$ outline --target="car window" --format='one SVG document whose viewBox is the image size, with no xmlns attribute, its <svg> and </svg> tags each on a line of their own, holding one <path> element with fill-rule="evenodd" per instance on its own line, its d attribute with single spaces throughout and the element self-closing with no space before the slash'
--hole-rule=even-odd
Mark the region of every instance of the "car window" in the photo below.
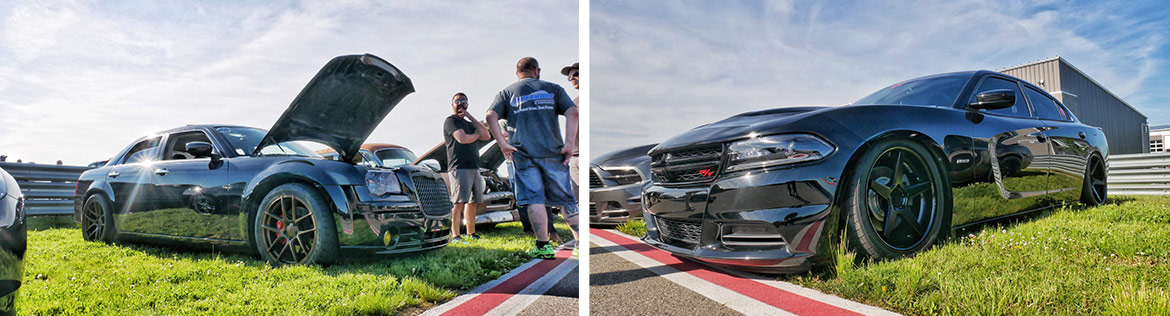
<svg viewBox="0 0 1170 316">
<path fill-rule="evenodd" d="M 387 167 L 396 167 L 409 164 L 418 158 L 414 154 L 414 153 L 408 150 L 399 148 L 388 148 L 377 151 L 376 156 L 381 160 L 383 165 Z"/>
<path fill-rule="evenodd" d="M 244 156 L 250 155 L 256 148 L 267 133 L 265 130 L 255 128 L 239 127 L 219 127 L 215 129 L 229 144 L 237 155 Z M 311 157 L 321 157 L 319 154 L 305 146 L 296 142 L 284 142 L 275 144 L 268 145 L 260 150 L 261 155 L 277 156 L 278 155 L 287 155 Z"/>
<path fill-rule="evenodd" d="M 1067 120 L 1065 116 L 1060 113 L 1064 111 L 1057 107 L 1055 101 L 1050 98 L 1046 92 L 1041 92 L 1029 87 L 1025 89 L 1025 91 L 1028 100 L 1034 111 L 1034 117 L 1049 120 Z"/>
<path fill-rule="evenodd" d="M 1024 99 L 1016 82 L 998 77 L 988 77 L 979 84 L 968 103 L 975 102 L 978 94 L 992 90 L 1007 89 L 1013 91 L 1016 96 L 1016 101 L 1014 105 L 1006 108 L 989 110 L 980 110 L 986 113 L 1016 117 L 1030 117 L 1030 112 L 1025 103 Z"/>
<path fill-rule="evenodd" d="M 900 104 L 922 105 L 949 106 L 953 104 L 969 77 L 961 75 L 947 75 L 945 76 L 934 76 L 906 81 L 886 87 L 858 100 L 852 104 L 902 105 Z"/>
<path fill-rule="evenodd" d="M 147 161 L 152 161 L 157 159 L 158 150 L 161 137 L 154 137 L 140 142 L 134 145 L 127 153 L 123 162 L 123 164 L 129 164 Z"/>
<path fill-rule="evenodd" d="M 192 131 L 173 134 L 169 137 L 168 142 L 167 149 L 163 157 L 164 160 L 197 159 L 198 158 L 209 158 L 207 157 L 198 157 L 193 154 L 186 151 L 186 144 L 193 142 L 201 142 L 212 143 L 204 132 L 198 131 Z M 213 148 L 213 153 L 217 152 Z"/>
</svg>

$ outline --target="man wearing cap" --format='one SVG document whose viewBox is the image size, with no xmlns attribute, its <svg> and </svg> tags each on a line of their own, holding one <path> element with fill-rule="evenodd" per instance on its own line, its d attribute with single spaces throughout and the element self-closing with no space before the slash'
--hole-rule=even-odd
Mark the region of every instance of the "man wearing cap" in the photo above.
<svg viewBox="0 0 1170 316">
<path fill-rule="evenodd" d="M 546 206 L 562 206 L 562 214 L 576 238 L 578 234 L 578 210 L 576 198 L 572 192 L 568 166 L 576 141 L 578 126 L 578 109 L 562 87 L 553 83 L 540 80 L 540 67 L 533 57 L 524 57 L 518 61 L 516 69 L 518 80 L 498 93 L 487 114 L 488 125 L 492 134 L 497 140 L 505 157 L 512 161 L 513 168 L 511 178 L 515 185 L 517 204 L 526 206 L 536 237 L 536 245 L 528 254 L 536 258 L 553 259 L 555 255 L 549 240 L 548 228 L 552 222 L 546 212 Z M 559 130 L 558 115 L 566 116 L 565 137 L 563 141 Z M 498 122 L 501 118 L 506 121 L 506 127 L 502 131 Z"/>
<path fill-rule="evenodd" d="M 572 157 L 570 163 L 570 175 L 572 180 L 574 196 L 579 197 L 579 147 L 575 146 L 580 142 L 574 144 Z M 562 75 L 565 75 L 574 88 L 579 91 L 579 62 L 562 68 L 561 71 Z M 579 100 L 580 96 L 578 93 L 578 96 L 573 98 L 574 104 L 580 105 Z M 580 140 L 578 131 L 578 141 Z"/>
<path fill-rule="evenodd" d="M 452 210 L 452 242 L 457 242 L 463 239 L 479 239 L 475 234 L 475 219 L 478 206 L 483 200 L 482 194 L 485 189 L 485 183 L 479 172 L 479 151 L 476 142 L 491 140 L 488 128 L 469 114 L 468 107 L 468 97 L 462 92 L 458 92 L 453 96 L 451 105 L 454 113 L 446 118 L 443 131 L 448 163 L 448 170 L 451 181 L 451 196 L 454 206 Z M 465 223 L 467 238 L 460 238 L 460 225 Z"/>
</svg>

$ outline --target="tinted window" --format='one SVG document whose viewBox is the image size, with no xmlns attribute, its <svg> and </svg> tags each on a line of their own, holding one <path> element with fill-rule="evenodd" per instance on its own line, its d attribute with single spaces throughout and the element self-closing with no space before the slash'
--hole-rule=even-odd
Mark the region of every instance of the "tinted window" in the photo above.
<svg viewBox="0 0 1170 316">
<path fill-rule="evenodd" d="M 919 105 L 936 105 L 949 106 L 954 102 L 969 76 L 948 75 L 950 76 L 934 76 L 902 82 L 879 90 L 853 103 L 854 104 L 879 104 L 898 105 L 902 104 Z"/>
<path fill-rule="evenodd" d="M 1016 96 L 1016 101 L 1013 106 L 1001 109 L 987 110 L 980 110 L 984 112 L 1001 115 L 1017 117 L 1029 117 L 1030 113 L 1027 107 L 1018 85 L 1013 81 L 1008 80 L 996 77 L 989 77 L 981 82 L 972 95 L 968 102 L 975 102 L 977 94 L 993 90 L 1006 89 L 1013 91 Z"/>
<path fill-rule="evenodd" d="M 208 157 L 197 157 L 194 155 L 186 152 L 186 144 L 192 142 L 201 142 L 212 143 L 204 132 L 196 131 L 192 132 L 187 132 L 172 134 L 168 141 L 167 150 L 163 158 L 165 160 L 189 159 L 204 158 Z"/>
<path fill-rule="evenodd" d="M 404 149 L 391 148 L 379 150 L 376 154 L 384 166 L 391 167 L 395 167 L 409 164 L 418 158 L 411 151 Z"/>
<path fill-rule="evenodd" d="M 1054 100 L 1050 98 L 1048 93 L 1038 91 L 1029 87 L 1025 89 L 1029 103 L 1031 104 L 1034 111 L 1034 117 L 1050 120 L 1066 120 L 1065 116 L 1060 113 L 1064 111 L 1058 108 Z"/>
<path fill-rule="evenodd" d="M 123 162 L 123 164 L 128 164 L 146 161 L 154 161 L 157 157 L 160 140 L 161 137 L 156 137 L 139 142 L 135 145 L 126 153 L 126 158 Z"/>
</svg>

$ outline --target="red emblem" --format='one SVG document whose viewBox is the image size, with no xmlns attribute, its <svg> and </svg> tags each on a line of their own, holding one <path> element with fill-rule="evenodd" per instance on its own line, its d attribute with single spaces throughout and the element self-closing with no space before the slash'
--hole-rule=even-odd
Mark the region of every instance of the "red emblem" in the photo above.
<svg viewBox="0 0 1170 316">
<path fill-rule="evenodd" d="M 703 170 L 699 170 L 699 174 L 704 177 L 709 177 L 714 175 L 714 172 L 709 169 L 701 169 Z"/>
</svg>

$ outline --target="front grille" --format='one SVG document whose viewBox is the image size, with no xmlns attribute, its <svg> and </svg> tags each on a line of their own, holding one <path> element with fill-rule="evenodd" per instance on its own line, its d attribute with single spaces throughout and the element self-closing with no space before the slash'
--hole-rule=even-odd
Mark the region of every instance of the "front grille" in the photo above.
<svg viewBox="0 0 1170 316">
<path fill-rule="evenodd" d="M 589 177 L 590 184 L 590 188 L 599 188 L 604 186 L 604 184 L 601 178 L 597 173 L 595 170 L 590 170 L 590 179 Z"/>
<path fill-rule="evenodd" d="M 448 214 L 453 207 L 452 203 L 448 194 L 448 190 L 446 186 L 442 181 L 423 176 L 412 176 L 421 209 L 426 215 L 435 216 L 440 216 Z"/>
<path fill-rule="evenodd" d="M 689 243 L 696 244 L 700 241 L 702 230 L 702 220 L 655 217 L 660 235 L 673 239 Z"/>
<path fill-rule="evenodd" d="M 598 212 L 596 203 L 591 202 L 590 204 L 589 202 L 589 209 L 590 215 L 596 215 Z"/>
<path fill-rule="evenodd" d="M 657 182 L 664 183 L 704 182 L 714 180 L 722 166 L 723 145 L 719 144 L 678 150 L 654 155 L 651 165 L 651 170 Z"/>
</svg>

